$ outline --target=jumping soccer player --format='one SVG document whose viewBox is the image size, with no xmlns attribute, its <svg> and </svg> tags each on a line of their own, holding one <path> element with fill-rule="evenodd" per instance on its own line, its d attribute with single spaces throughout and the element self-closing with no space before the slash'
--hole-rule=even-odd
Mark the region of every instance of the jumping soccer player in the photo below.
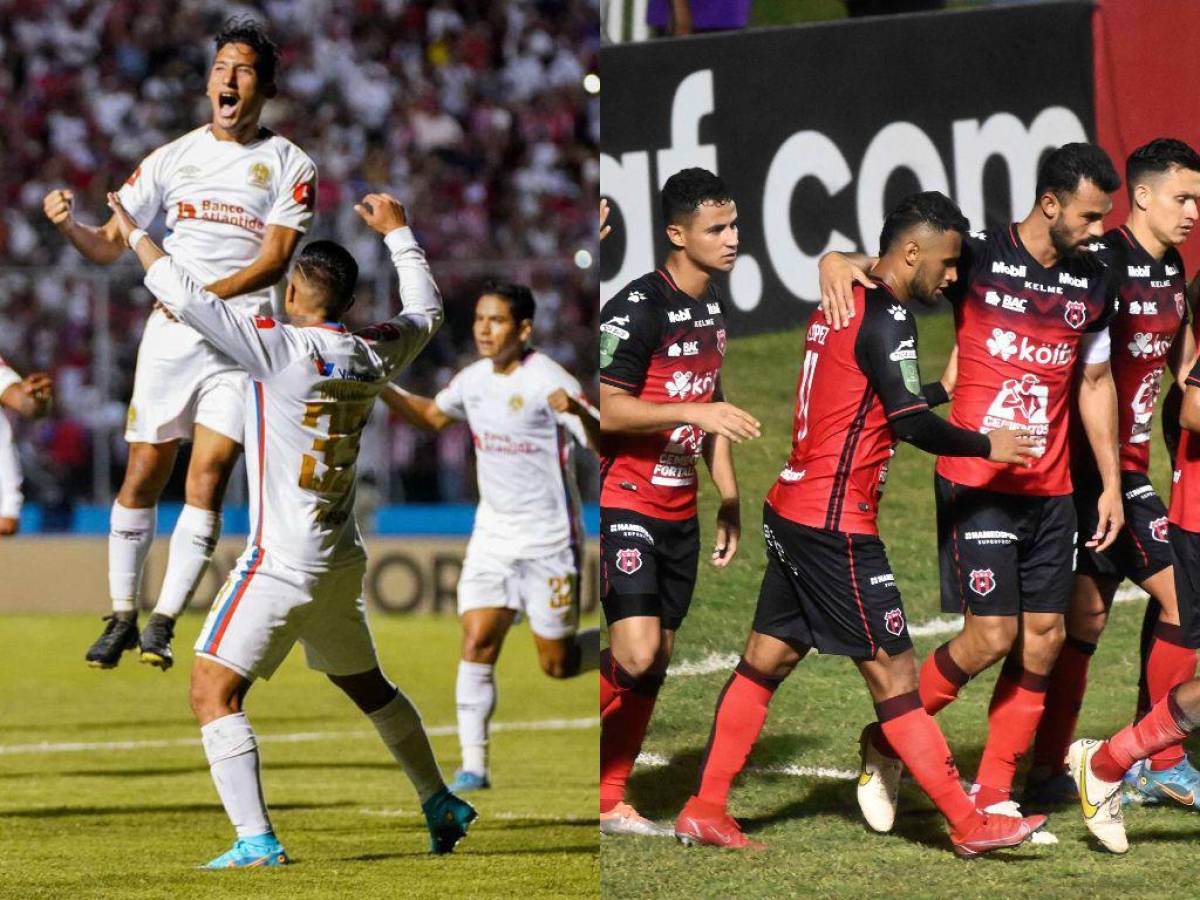
<svg viewBox="0 0 1200 900">
<path fill-rule="evenodd" d="M 0 405 L 28 418 L 40 418 L 49 412 L 53 397 L 53 385 L 51 377 L 44 373 L 35 373 L 23 378 L 0 357 Z M 0 409 L 0 538 L 17 534 L 23 498 L 21 490 L 22 476 L 19 458 L 15 447 L 10 423 Z"/>
<path fill-rule="evenodd" d="M 1151 640 L 1143 678 L 1151 704 L 1161 701 L 1170 689 L 1195 675 L 1200 632 L 1185 633 L 1181 626 L 1168 533 L 1168 513 L 1148 477 L 1152 420 L 1165 366 L 1178 376 L 1181 362 L 1192 358 L 1183 260 L 1176 248 L 1186 240 L 1200 215 L 1200 155 L 1180 140 L 1157 139 L 1135 150 L 1126 161 L 1126 182 L 1131 208 L 1125 225 L 1109 231 L 1092 249 L 1107 262 L 1120 282 L 1120 307 L 1110 326 L 1113 372 L 1118 398 L 1121 479 L 1125 524 L 1113 546 L 1101 553 L 1079 544 L 1074 588 L 1066 623 L 1067 638 L 1054 668 L 1046 696 L 1046 710 L 1034 743 L 1034 764 L 1026 781 L 1025 799 L 1048 803 L 1074 801 L 1076 788 L 1063 763 L 1073 736 L 1086 686 L 1088 668 L 1120 581 L 1126 577 L 1150 594 Z M 1147 796 L 1200 804 L 1200 775 L 1187 760 L 1181 744 L 1155 754 L 1132 781 Z M 1074 499 L 1083 535 L 1091 533 L 1101 484 L 1082 435 L 1073 435 Z"/>
<path fill-rule="evenodd" d="M 763 515 L 768 558 L 752 629 L 740 662 L 721 693 L 696 792 L 676 819 L 675 833 L 683 842 L 729 847 L 755 847 L 725 810 L 731 783 L 743 767 L 765 721 L 769 702 L 778 687 L 810 650 L 853 658 L 868 686 L 880 721 L 863 733 L 864 748 L 875 731 L 890 743 L 950 824 L 954 852 L 968 857 L 1021 843 L 1046 821 L 1044 815 L 1022 819 L 981 814 L 962 788 L 946 742 L 934 719 L 923 710 L 917 687 L 917 672 L 900 596 L 876 524 L 881 488 L 898 437 L 929 452 L 1023 465 L 1036 453 L 1036 440 L 1028 430 L 1000 430 L 987 435 L 949 425 L 930 410 L 948 398 L 942 383 L 920 384 L 915 323 L 906 307 L 913 299 L 926 303 L 955 282 L 962 235 L 969 225 L 957 207 L 941 193 L 927 192 L 906 198 L 886 218 L 880 238 L 880 257 L 871 270 L 872 286 L 854 288 L 855 317 L 850 327 L 834 333 L 820 308 L 810 318 L 798 390 L 791 457 L 766 499 Z M 895 796 L 887 804 L 863 804 L 870 825 L 880 832 L 892 829 Z M 872 794 L 881 782 L 865 764 L 859 794 Z"/>
<path fill-rule="evenodd" d="M 166 247 L 199 283 L 239 311 L 268 315 L 281 311 L 282 280 L 302 233 L 312 225 L 316 185 L 316 165 L 296 145 L 258 124 L 265 102 L 275 95 L 278 51 L 261 26 L 250 20 L 230 19 L 215 37 L 216 52 L 207 86 L 213 121 L 150 153 L 119 191 L 122 202 L 140 227 L 147 227 L 161 210 L 166 211 Z M 187 605 L 209 562 L 220 534 L 222 497 L 244 440 L 243 400 L 247 381 L 245 373 L 192 329 L 156 308 L 147 321 L 139 352 L 125 435 L 130 447 L 125 477 L 112 509 L 109 542 L 109 588 L 113 611 L 104 631 L 85 654 L 90 666 L 114 668 L 125 650 L 138 646 L 137 601 L 143 566 L 154 536 L 157 502 L 172 472 L 181 441 L 192 440 L 183 507 L 171 539 L 167 568 L 157 605 L 140 637 L 141 661 L 167 670 L 173 663 L 171 644 L 175 620 Z M 45 214 L 88 260 L 105 265 L 116 261 L 126 249 L 114 217 L 98 228 L 74 220 L 72 191 L 54 190 L 44 200 Z"/>
<path fill-rule="evenodd" d="M 1128 848 L 1121 807 L 1120 789 L 1123 777 L 1136 763 L 1180 745 L 1185 738 L 1200 727 L 1200 679 L 1193 678 L 1171 688 L 1141 720 L 1121 730 L 1106 743 L 1084 738 L 1071 744 L 1068 756 L 1069 771 L 1077 786 L 1081 808 L 1088 828 L 1110 852 L 1124 853 Z M 1174 564 L 1175 588 L 1184 633 L 1193 634 L 1200 616 L 1200 360 L 1192 359 L 1187 377 L 1179 420 L 1183 428 L 1175 460 L 1169 512 L 1169 535 Z M 1193 328 L 1193 340 L 1200 336 L 1200 322 Z"/>
<path fill-rule="evenodd" d="M 601 655 L 601 735 L 600 824 L 602 833 L 671 836 L 672 831 L 641 816 L 624 798 L 626 783 L 642 743 L 669 661 L 675 635 L 691 603 L 699 556 L 696 462 L 704 456 L 720 498 L 713 564 L 724 568 L 736 553 L 740 531 L 739 499 L 731 443 L 759 436 L 759 423 L 749 414 L 725 401 L 719 379 L 727 339 L 722 300 L 711 280 L 715 273 L 732 271 L 738 249 L 737 210 L 722 180 L 706 170 L 692 167 L 672 175 L 663 186 L 661 199 L 670 251 L 663 267 L 630 283 L 603 306 L 600 334 L 602 459 L 601 526 L 601 593 L 611 644 Z"/>
<path fill-rule="evenodd" d="M 957 380 L 949 418 L 954 425 L 987 434 L 1005 428 L 1028 429 L 1043 440 L 1042 455 L 1029 467 L 1018 467 L 977 458 L 939 457 L 935 482 L 943 611 L 964 614 L 963 631 L 928 657 L 921 668 L 920 693 L 924 707 L 932 716 L 952 702 L 969 679 L 1007 656 L 989 707 L 988 738 L 973 789 L 976 805 L 984 811 L 1020 815 L 1009 794 L 1019 758 L 1027 751 L 1042 715 L 1047 681 L 1064 639 L 1064 617 L 1071 595 L 1077 526 L 1068 453 L 1068 410 L 1072 389 L 1078 392 L 1078 410 L 1103 486 L 1097 502 L 1097 524 L 1085 545 L 1102 551 L 1114 542 L 1123 524 L 1117 437 L 1116 393 L 1109 363 L 1108 324 L 1116 307 L 1118 282 L 1084 246 L 1102 235 L 1102 220 L 1121 181 L 1104 151 L 1094 145 L 1073 143 L 1049 153 L 1038 169 L 1035 204 L 1024 221 L 964 237 L 960 267 L 963 277 L 944 292 L 956 310 Z M 840 298 L 863 273 L 836 252 L 822 259 L 822 295 L 835 329 L 848 320 Z M 882 769 L 888 777 L 899 778 L 899 766 Z"/>
<path fill-rule="evenodd" d="M 231 309 L 153 243 L 110 193 L 119 228 L 146 269 L 145 284 L 168 310 L 247 370 L 253 382 L 244 399 L 252 423 L 247 454 L 252 532 L 247 548 L 214 603 L 196 643 L 190 694 L 215 784 L 238 836 L 233 848 L 207 864 L 208 869 L 279 865 L 289 861 L 271 826 L 264 799 L 255 734 L 243 711 L 244 699 L 256 678 L 270 678 L 297 640 L 304 645 L 309 666 L 324 673 L 368 716 L 418 792 L 436 853 L 449 853 L 477 814 L 446 789 L 416 708 L 381 672 L 361 594 L 366 558 L 354 514 L 357 454 L 365 423 L 382 386 L 418 353 L 442 322 L 442 302 L 422 251 L 408 226 L 404 208 L 390 195 L 368 194 L 355 209 L 372 229 L 384 236 L 399 277 L 403 311 L 389 322 L 351 335 L 339 321 L 353 301 L 358 267 L 346 249 L 330 241 L 313 241 L 300 253 L 284 299 L 290 323 Z"/>
<path fill-rule="evenodd" d="M 474 438 L 480 503 L 458 586 L 458 608 L 463 630 L 462 656 L 457 672 L 456 701 L 462 763 L 450 788 L 457 793 L 490 787 L 487 759 L 489 723 L 497 702 L 494 670 L 508 630 L 522 613 L 528 617 L 542 670 L 552 678 L 569 678 L 598 667 L 599 628 L 577 633 L 583 528 L 573 453 L 574 444 L 595 448 L 599 442 L 599 419 L 577 380 L 553 360 L 529 346 L 536 307 L 530 288 L 520 284 L 489 283 L 475 303 L 473 334 L 481 359 L 459 372 L 435 398 L 422 397 L 389 385 L 381 395 L 388 406 L 416 426 L 437 432 L 456 421 L 466 420 Z"/>
</svg>

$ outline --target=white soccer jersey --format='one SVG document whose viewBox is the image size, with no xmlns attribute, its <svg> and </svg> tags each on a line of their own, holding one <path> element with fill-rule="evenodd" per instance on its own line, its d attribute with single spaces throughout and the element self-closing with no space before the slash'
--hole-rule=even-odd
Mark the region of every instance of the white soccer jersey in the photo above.
<svg viewBox="0 0 1200 900">
<path fill-rule="evenodd" d="M 166 211 L 167 236 L 163 246 L 199 285 L 206 285 L 244 269 L 257 257 L 268 225 L 281 225 L 304 233 L 312 224 L 317 184 L 316 166 L 307 154 L 284 137 L 271 133 L 247 144 L 215 139 L 211 125 L 202 126 L 155 150 L 138 166 L 118 192 L 123 205 L 140 227 L 147 228 L 161 208 Z M 283 284 L 228 300 L 235 309 L 263 314 L 280 313 Z"/>
<path fill-rule="evenodd" d="M 207 291 L 169 256 L 159 260 L 146 272 L 145 285 L 182 320 L 247 371 L 252 381 L 247 402 L 246 457 L 250 488 L 251 546 L 257 550 L 256 562 L 268 555 L 301 572 L 318 573 L 366 558 L 354 516 L 356 461 L 363 429 L 379 390 L 420 351 L 442 321 L 441 299 L 421 249 L 407 226 L 393 231 L 385 238 L 399 276 L 403 312 L 388 322 L 353 335 L 337 324 L 298 328 L 272 318 L 238 312 Z"/>
<path fill-rule="evenodd" d="M 526 559 L 549 555 L 582 544 L 581 506 L 574 471 L 574 441 L 586 446 L 587 438 L 579 417 L 557 413 L 548 405 L 547 396 L 559 387 L 586 404 L 579 382 L 551 358 L 532 350 L 509 375 L 496 374 L 492 361 L 484 358 L 464 368 L 435 398 L 436 406 L 450 417 L 466 420 L 473 434 L 480 500 L 471 544 L 483 546 L 489 554 L 511 559 Z"/>
<path fill-rule="evenodd" d="M 19 518 L 23 502 L 21 487 L 23 477 L 10 423 L 4 412 L 0 409 L 0 518 Z M 0 359 L 0 397 L 11 387 L 22 382 L 22 377 Z"/>
</svg>

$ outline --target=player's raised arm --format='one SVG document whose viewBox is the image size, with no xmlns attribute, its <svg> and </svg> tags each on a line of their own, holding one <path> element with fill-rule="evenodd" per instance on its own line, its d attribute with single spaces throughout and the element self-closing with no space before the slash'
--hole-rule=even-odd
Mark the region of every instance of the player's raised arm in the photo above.
<svg viewBox="0 0 1200 900">
<path fill-rule="evenodd" d="M 547 400 L 551 408 L 557 413 L 568 418 L 568 423 L 578 421 L 582 435 L 572 428 L 577 438 L 582 437 L 581 442 L 594 451 L 599 447 L 601 430 L 598 411 L 588 401 L 576 382 L 572 391 L 564 387 L 557 388 L 548 395 Z"/>
<path fill-rule="evenodd" d="M 428 431 L 439 432 L 463 416 L 453 417 L 440 408 L 435 398 L 426 397 L 405 390 L 393 384 L 388 384 L 379 395 L 386 406 L 410 424 Z"/>
<path fill-rule="evenodd" d="M 267 225 L 259 254 L 248 266 L 207 286 L 206 290 L 223 300 L 271 287 L 280 281 L 286 273 L 301 236 L 298 230 L 280 225 Z"/>
<path fill-rule="evenodd" d="M 393 371 L 405 366 L 424 346 L 441 325 L 444 317 L 442 299 L 423 251 L 408 225 L 405 208 L 397 199 L 388 194 L 371 193 L 353 208 L 371 228 L 383 236 L 398 274 L 402 311 L 392 319 L 359 332 L 360 336 L 372 342 Z"/>
<path fill-rule="evenodd" d="M 859 253 L 844 253 L 832 251 L 823 255 L 819 262 L 820 306 L 835 331 L 847 324 L 854 314 L 853 289 L 856 282 L 868 287 L 872 285 L 868 272 L 878 258 Z"/>
<path fill-rule="evenodd" d="M 84 257 L 92 262 L 105 265 L 115 262 L 124 252 L 126 245 L 117 228 L 115 217 L 111 217 L 104 225 L 94 226 L 81 223 L 73 215 L 74 194 L 70 189 L 56 189 L 49 192 L 44 199 L 43 208 L 46 216 Z"/>
<path fill-rule="evenodd" d="M 1200 432 L 1200 358 L 1193 358 L 1190 369 L 1184 380 L 1183 400 L 1180 408 L 1179 421 L 1182 427 L 1194 432 Z"/>
<path fill-rule="evenodd" d="M 0 404 L 28 418 L 41 418 L 49 413 L 53 399 L 53 383 L 51 377 L 45 373 L 34 373 L 22 379 L 19 375 L 0 360 Z"/>
</svg>

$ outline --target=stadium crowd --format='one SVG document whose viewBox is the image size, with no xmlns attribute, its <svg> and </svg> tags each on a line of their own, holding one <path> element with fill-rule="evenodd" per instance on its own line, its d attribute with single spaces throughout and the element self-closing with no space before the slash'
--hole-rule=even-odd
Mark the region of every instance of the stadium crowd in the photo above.
<svg viewBox="0 0 1200 900">
<path fill-rule="evenodd" d="M 121 434 L 140 334 L 151 303 L 131 262 L 104 269 L 88 264 L 42 216 L 41 199 L 54 186 L 73 189 L 78 217 L 95 223 L 108 217 L 103 198 L 154 148 L 211 120 L 204 86 L 217 25 L 233 13 L 266 18 L 282 53 L 278 96 L 267 105 L 263 121 L 307 151 L 319 164 L 318 223 L 310 236 L 335 238 L 349 247 L 361 265 L 360 296 L 349 321 L 363 325 L 394 303 L 394 278 L 377 242 L 359 225 L 350 205 L 367 190 L 387 190 L 405 200 L 447 301 L 447 324 L 405 378 L 405 387 L 431 394 L 475 354 L 470 335 L 471 307 L 480 283 L 492 276 L 531 283 L 539 303 L 536 344 L 591 386 L 595 377 L 595 202 L 598 191 L 599 97 L 584 90 L 584 76 L 597 68 L 599 0 L 354 0 L 269 0 L 258 8 L 209 0 L 0 0 L 0 259 L 0 353 L 21 371 L 47 370 L 57 379 L 57 409 L 47 421 L 18 427 L 27 498 L 65 513 L 73 502 L 106 503 L 124 468 L 125 446 Z M 362 469 L 385 489 L 383 501 L 455 501 L 473 497 L 468 434 L 463 424 L 431 437 L 388 419 L 382 407 L 363 455 Z M 108 459 L 109 477 L 93 472 L 93 458 Z M 582 481 L 586 496 L 595 497 L 594 472 Z M 179 499 L 177 482 L 164 499 Z"/>
</svg>

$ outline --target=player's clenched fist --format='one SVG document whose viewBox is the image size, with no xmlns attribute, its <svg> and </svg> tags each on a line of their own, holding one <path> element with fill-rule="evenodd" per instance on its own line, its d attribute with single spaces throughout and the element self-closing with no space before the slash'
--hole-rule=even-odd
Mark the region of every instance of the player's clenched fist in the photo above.
<svg viewBox="0 0 1200 900">
<path fill-rule="evenodd" d="M 547 398 L 548 405 L 556 412 L 570 414 L 578 414 L 582 408 L 578 400 L 572 396 L 563 388 L 558 388 L 550 393 Z"/>
<path fill-rule="evenodd" d="M 367 195 L 353 208 L 373 230 L 385 236 L 392 231 L 408 224 L 404 206 L 392 195 L 384 193 L 372 193 Z"/>
<path fill-rule="evenodd" d="M 698 426 L 707 433 L 721 435 L 737 443 L 760 436 L 760 423 L 752 415 L 729 403 L 720 401 L 718 402 L 693 404 L 697 408 L 691 419 L 691 424 Z"/>
<path fill-rule="evenodd" d="M 44 199 L 43 204 L 44 213 L 51 222 L 60 228 L 67 228 L 73 220 L 72 208 L 73 204 L 73 192 L 65 189 L 57 189 L 48 193 Z"/>
</svg>

